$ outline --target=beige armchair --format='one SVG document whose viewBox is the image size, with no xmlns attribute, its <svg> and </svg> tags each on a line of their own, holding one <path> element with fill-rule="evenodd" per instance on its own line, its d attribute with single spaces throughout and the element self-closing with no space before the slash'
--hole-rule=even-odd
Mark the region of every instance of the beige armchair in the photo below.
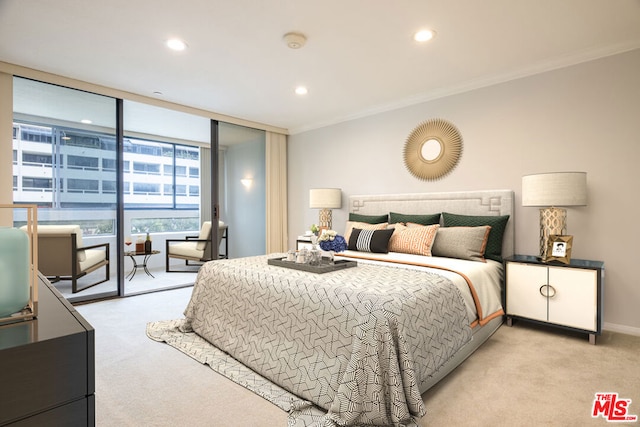
<svg viewBox="0 0 640 427">
<path fill-rule="evenodd" d="M 71 280 L 73 294 L 107 281 L 110 279 L 109 262 L 109 243 L 87 246 L 83 245 L 81 228 L 77 225 L 39 225 L 37 229 L 38 243 L 38 267 L 41 273 L 53 282 L 61 280 Z M 78 289 L 78 279 L 103 267 L 105 271 L 105 278 Z"/>
<path fill-rule="evenodd" d="M 185 260 L 185 265 L 195 265 L 188 262 L 191 261 L 200 264 L 212 260 L 211 231 L 212 226 L 210 221 L 203 222 L 198 236 L 188 236 L 183 239 L 166 239 L 166 272 L 193 272 L 198 271 L 193 269 L 176 270 L 170 268 L 170 259 L 175 258 Z M 218 258 L 228 258 L 228 226 L 223 222 L 219 220 L 218 235 L 218 248 L 224 239 L 225 245 L 224 253 L 220 253 Z"/>
</svg>

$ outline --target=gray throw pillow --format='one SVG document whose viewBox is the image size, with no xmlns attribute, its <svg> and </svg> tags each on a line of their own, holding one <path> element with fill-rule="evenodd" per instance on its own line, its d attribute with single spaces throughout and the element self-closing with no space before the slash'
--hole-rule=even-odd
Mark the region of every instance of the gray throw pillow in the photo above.
<svg viewBox="0 0 640 427">
<path fill-rule="evenodd" d="M 464 215 L 454 214 L 443 212 L 442 215 L 444 227 L 468 226 L 470 227 L 487 225 L 492 227 L 487 243 L 485 251 L 485 258 L 497 261 L 502 263 L 502 258 L 501 254 L 504 234 L 506 229 L 506 225 L 509 219 L 509 215 L 499 216 L 486 216 Z"/>
<path fill-rule="evenodd" d="M 440 227 L 437 233 L 431 251 L 433 256 L 455 258 L 466 260 L 486 262 L 484 256 L 488 238 L 491 228 L 490 226 L 480 226 L 476 227 Z"/>
</svg>

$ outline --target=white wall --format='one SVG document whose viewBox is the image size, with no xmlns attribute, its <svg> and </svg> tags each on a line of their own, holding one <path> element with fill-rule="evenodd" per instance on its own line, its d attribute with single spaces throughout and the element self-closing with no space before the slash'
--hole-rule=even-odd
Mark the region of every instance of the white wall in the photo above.
<svg viewBox="0 0 640 427">
<path fill-rule="evenodd" d="M 640 49 L 622 54 L 388 112 L 290 136 L 289 141 L 289 232 L 291 248 L 296 237 L 317 220 L 318 211 L 308 208 L 308 189 L 316 187 L 338 187 L 343 189 L 343 208 L 333 212 L 334 229 L 340 230 L 348 216 L 348 195 L 493 189 L 513 189 L 516 195 L 516 253 L 538 254 L 538 208 L 521 207 L 521 177 L 526 174 L 555 171 L 587 171 L 589 206 L 568 209 L 568 234 L 574 236 L 573 258 L 605 261 L 606 273 L 604 299 L 605 328 L 640 335 L 640 288 L 636 271 L 638 250 L 635 245 L 640 239 L 640 230 L 637 219 L 640 209 L 636 186 L 640 178 Z M 465 142 L 461 160 L 452 173 L 437 181 L 422 181 L 411 176 L 405 168 L 402 154 L 406 138 L 420 122 L 437 117 L 448 120 L 458 127 Z"/>
</svg>

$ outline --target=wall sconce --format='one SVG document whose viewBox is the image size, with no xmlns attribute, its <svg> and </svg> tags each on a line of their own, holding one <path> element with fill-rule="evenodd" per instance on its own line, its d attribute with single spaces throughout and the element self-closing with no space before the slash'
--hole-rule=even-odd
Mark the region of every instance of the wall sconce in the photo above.
<svg viewBox="0 0 640 427">
<path fill-rule="evenodd" d="M 341 208 L 341 190 L 337 188 L 326 188 L 322 189 L 310 189 L 310 200 L 309 207 L 313 209 L 320 209 L 319 216 L 319 227 L 322 229 L 331 229 L 332 225 L 332 213 L 331 209 L 337 209 Z"/>
<path fill-rule="evenodd" d="M 586 172 L 555 172 L 522 176 L 522 206 L 544 206 L 540 211 L 540 255 L 544 261 L 546 257 L 548 240 L 550 235 L 566 235 L 566 209 L 556 207 L 559 206 L 587 206 Z"/>
<path fill-rule="evenodd" d="M 245 188 L 250 189 L 253 183 L 253 179 L 251 178 L 244 178 L 240 180 L 242 184 Z"/>
</svg>

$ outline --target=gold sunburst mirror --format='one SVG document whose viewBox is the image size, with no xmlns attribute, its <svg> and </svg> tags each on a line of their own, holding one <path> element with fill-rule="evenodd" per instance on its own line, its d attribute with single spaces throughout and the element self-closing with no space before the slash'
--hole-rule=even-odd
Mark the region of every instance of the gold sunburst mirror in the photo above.
<svg viewBox="0 0 640 427">
<path fill-rule="evenodd" d="M 436 118 L 425 121 L 415 128 L 407 138 L 404 149 L 404 157 L 405 165 L 411 174 L 420 179 L 427 180 L 438 180 L 447 174 L 455 167 L 459 160 L 462 152 L 462 138 L 457 128 L 446 120 Z"/>
</svg>

